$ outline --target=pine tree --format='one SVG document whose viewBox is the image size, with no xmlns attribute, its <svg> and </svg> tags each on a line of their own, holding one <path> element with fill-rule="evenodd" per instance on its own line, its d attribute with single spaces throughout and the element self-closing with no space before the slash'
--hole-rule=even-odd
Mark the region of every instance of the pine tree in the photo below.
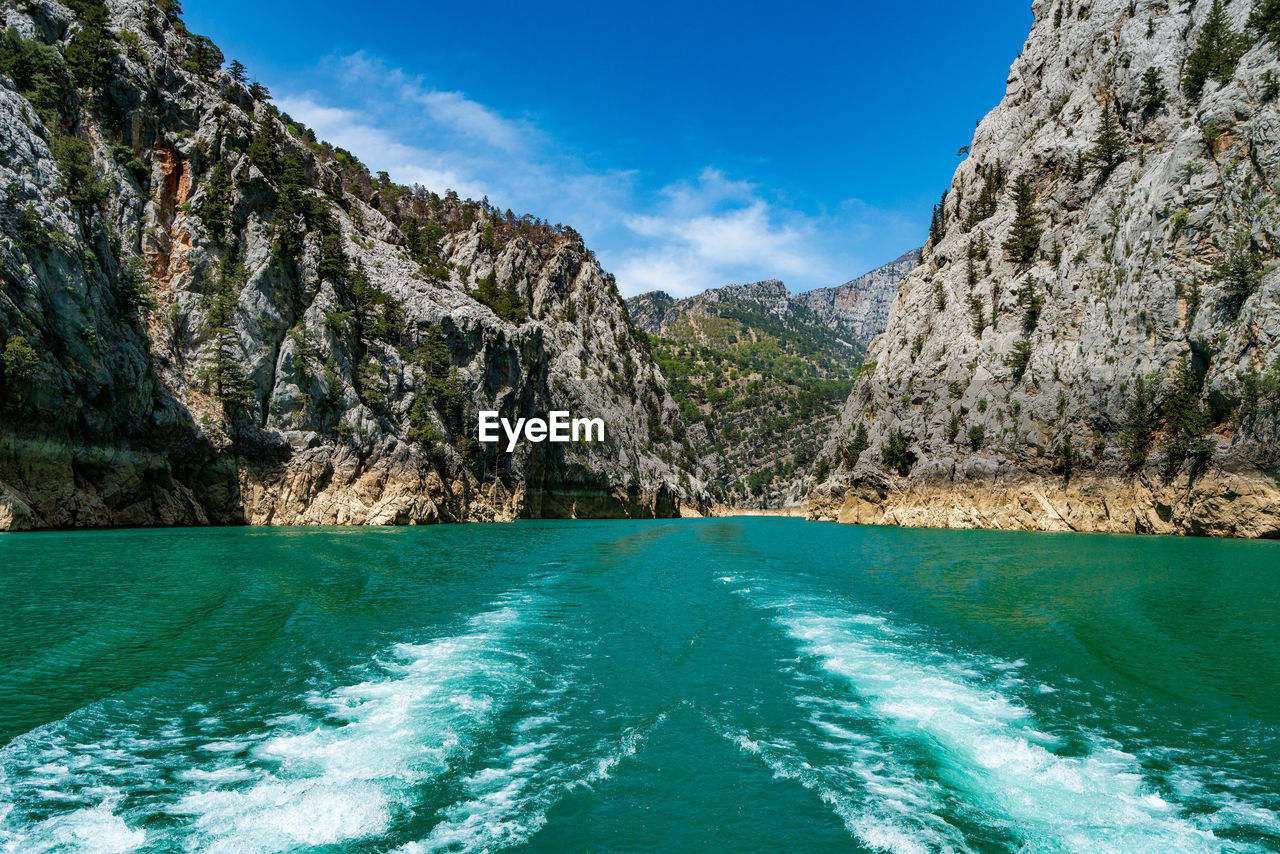
<svg viewBox="0 0 1280 854">
<path fill-rule="evenodd" d="M 1140 375 L 1135 378 L 1133 395 L 1127 415 L 1121 442 L 1129 467 L 1134 470 L 1139 469 L 1145 462 L 1155 434 L 1155 415 L 1152 396 L 1146 380 Z"/>
<path fill-rule="evenodd" d="M 1193 101 L 1198 101 L 1206 83 L 1210 79 L 1223 83 L 1231 79 L 1237 62 L 1246 47 L 1241 35 L 1232 30 L 1226 16 L 1221 0 L 1214 0 L 1195 47 L 1187 57 L 1182 85 L 1185 92 Z"/>
<path fill-rule="evenodd" d="M 1253 241 L 1249 230 L 1242 228 L 1233 235 L 1226 250 L 1214 267 L 1213 278 L 1221 282 L 1230 301 L 1237 304 L 1243 302 L 1259 286 L 1265 270 L 1261 254 L 1253 245 Z"/>
<path fill-rule="evenodd" d="M 248 88 L 248 93 L 254 100 L 261 101 L 267 101 L 271 100 L 271 96 L 267 87 L 255 80 L 251 82 Z"/>
<path fill-rule="evenodd" d="M 1248 22 L 1248 28 L 1261 38 L 1268 39 L 1273 42 L 1280 42 L 1280 0 L 1257 0 Z"/>
<path fill-rule="evenodd" d="M 205 326 L 212 339 L 212 345 L 201 367 L 201 375 L 209 391 L 222 405 L 225 412 L 247 405 L 252 397 L 252 387 L 248 382 L 239 361 L 241 342 L 233 323 L 240 289 L 244 281 L 244 268 L 226 259 L 221 266 L 218 279 L 209 298 Z"/>
<path fill-rule="evenodd" d="M 1127 142 L 1124 132 L 1109 101 L 1104 107 L 1098 134 L 1089 157 L 1101 166 L 1104 177 L 1110 173 L 1124 158 Z"/>
<path fill-rule="evenodd" d="M 191 38 L 191 50 L 189 59 L 181 66 L 186 70 L 207 78 L 211 77 L 221 66 L 224 58 L 222 53 L 212 41 L 206 37 L 194 34 Z"/>
<path fill-rule="evenodd" d="M 1010 259 L 1018 263 L 1028 263 L 1033 261 L 1038 250 L 1042 231 L 1039 222 L 1039 215 L 1035 208 L 1036 191 L 1029 175 L 1023 173 L 1015 183 L 1014 194 L 1016 207 L 1014 220 L 1008 237 L 1003 245 Z"/>
<path fill-rule="evenodd" d="M 859 458 L 864 451 L 868 449 L 870 445 L 867 430 L 865 424 L 859 423 L 851 443 L 846 449 L 844 462 L 847 469 L 851 470 L 855 468 Z"/>
<path fill-rule="evenodd" d="M 1153 66 L 1148 68 L 1142 77 L 1142 86 L 1139 93 L 1139 97 L 1145 111 L 1154 111 L 1164 104 L 1168 93 L 1162 82 L 1162 76 L 1159 70 Z"/>
<path fill-rule="evenodd" d="M 246 74 L 246 67 L 238 60 L 233 59 L 229 65 L 228 70 L 232 78 L 238 83 L 243 85 L 247 79 Z"/>
<path fill-rule="evenodd" d="M 223 245 L 229 218 L 231 194 L 232 188 L 227 167 L 224 161 L 219 160 L 205 186 L 204 199 L 199 210 L 199 215 L 216 245 Z"/>
<path fill-rule="evenodd" d="M 886 467 L 904 477 L 908 475 L 916 459 L 916 455 L 909 450 L 910 439 L 899 429 L 892 434 L 882 450 L 882 462 Z"/>
<path fill-rule="evenodd" d="M 83 87 L 97 91 L 107 83 L 115 53 L 115 49 L 109 29 L 109 15 L 105 3 L 100 0 L 72 0 L 67 4 L 75 11 L 79 28 L 73 36 L 65 54 L 67 64 L 73 75 Z"/>
<path fill-rule="evenodd" d="M 944 236 L 947 223 L 946 214 L 947 191 L 944 191 L 938 204 L 933 207 L 929 232 L 929 245 L 936 247 Z"/>
<path fill-rule="evenodd" d="M 1213 446 L 1206 436 L 1211 426 L 1208 414 L 1200 401 L 1202 380 L 1188 357 L 1175 368 L 1169 393 L 1162 407 L 1166 433 L 1162 446 L 1165 456 L 1166 475 L 1172 475 L 1187 460 L 1192 460 L 1200 467 L 1207 461 Z"/>
</svg>

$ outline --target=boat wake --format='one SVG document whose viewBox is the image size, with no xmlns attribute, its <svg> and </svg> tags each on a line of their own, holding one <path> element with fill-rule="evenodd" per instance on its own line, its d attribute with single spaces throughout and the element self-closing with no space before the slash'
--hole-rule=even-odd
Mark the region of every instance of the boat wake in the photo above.
<svg viewBox="0 0 1280 854">
<path fill-rule="evenodd" d="M 73 849 L 100 852 L 130 851 L 179 839 L 185 849 L 213 852 L 275 851 L 385 837 L 410 820 L 433 790 L 449 804 L 422 849 L 476 850 L 522 839 L 538 826 L 557 789 L 602 778 L 643 736 L 633 731 L 578 768 L 549 765 L 545 751 L 561 734 L 567 714 L 558 702 L 571 691 L 573 673 L 549 671 L 548 646 L 565 635 L 540 625 L 544 602 L 536 595 L 511 594 L 468 621 L 462 632 L 417 644 L 397 643 L 380 654 L 356 683 L 306 695 L 299 710 L 268 721 L 266 727 L 246 734 L 209 738 L 222 722 L 191 709 L 197 724 L 177 722 L 146 735 L 130 724 L 114 723 L 104 734 L 96 724 L 130 719 L 126 711 L 107 702 L 18 737 L 0 752 L 0 850 L 30 852 Z M 501 758 L 491 767 L 471 771 L 475 759 L 497 748 Z M 449 803 L 455 789 L 461 800 Z"/>
<path fill-rule="evenodd" d="M 1082 730 L 1065 740 L 1046 731 L 1024 701 L 1024 695 L 1055 690 L 1019 676 L 1023 664 L 935 650 L 919 633 L 831 598 L 770 598 L 760 584 L 735 590 L 764 612 L 794 643 L 801 657 L 785 676 L 794 683 L 794 702 L 808 722 L 808 734 L 786 738 L 724 726 L 722 734 L 767 763 L 777 776 L 792 778 L 819 792 L 861 842 L 874 850 L 908 853 L 997 849 L 1024 851 L 1260 851 L 1280 833 L 1280 817 L 1226 793 L 1210 795 L 1201 786 L 1199 803 L 1183 805 L 1154 782 L 1138 756 L 1113 739 Z"/>
</svg>

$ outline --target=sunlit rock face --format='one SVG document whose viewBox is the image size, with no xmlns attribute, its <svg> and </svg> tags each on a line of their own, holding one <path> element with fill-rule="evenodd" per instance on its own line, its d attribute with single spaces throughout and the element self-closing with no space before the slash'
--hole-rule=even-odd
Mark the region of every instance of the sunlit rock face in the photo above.
<svg viewBox="0 0 1280 854">
<path fill-rule="evenodd" d="M 1280 491 L 1276 489 L 1280 274 L 1275 273 L 1280 217 L 1275 182 L 1280 159 L 1277 45 L 1247 26 L 1250 3 L 1228 3 L 1219 22 L 1240 36 L 1223 72 L 1194 89 L 1212 3 L 1036 2 L 1033 30 L 1009 74 L 1005 98 L 980 122 L 967 157 L 957 169 L 921 263 L 904 281 L 887 323 L 825 449 L 832 475 L 815 493 L 815 515 L 912 524 L 1002 526 L 1267 535 L 1280 532 Z M 1087 486 L 1091 511 L 1075 513 L 1064 495 Z M 1001 516 L 1001 508 L 1029 490 L 1048 497 Z M 858 454 L 859 426 L 866 429 L 867 448 Z"/>
</svg>

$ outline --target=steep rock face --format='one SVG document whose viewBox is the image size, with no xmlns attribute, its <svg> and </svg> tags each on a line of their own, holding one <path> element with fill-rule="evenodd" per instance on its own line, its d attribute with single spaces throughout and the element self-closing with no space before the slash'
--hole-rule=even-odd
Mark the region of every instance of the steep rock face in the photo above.
<svg viewBox="0 0 1280 854">
<path fill-rule="evenodd" d="M 1280 276 L 1274 270 L 1280 221 L 1275 182 L 1280 172 L 1277 46 L 1255 31 L 1205 52 L 1214 3 L 1041 0 L 1028 42 L 1010 70 L 1005 98 L 978 126 L 968 157 L 957 170 L 920 265 L 907 278 L 825 451 L 834 474 L 817 492 L 811 516 L 863 522 L 1273 536 L 1280 532 L 1280 490 L 1277 486 L 1277 393 L 1280 388 Z M 1221 7 L 1232 33 L 1245 33 L 1250 5 L 1240 0 Z M 1228 69 L 1195 93 L 1194 79 L 1206 56 Z"/>
<path fill-rule="evenodd" d="M 921 250 L 913 249 L 894 260 L 840 286 L 815 289 L 798 295 L 794 298 L 823 322 L 843 337 L 855 343 L 865 350 L 886 327 L 890 310 L 903 280 L 918 264 Z"/>
<path fill-rule="evenodd" d="M 803 501 L 816 448 L 833 427 L 836 413 L 848 394 L 864 346 L 878 331 L 875 320 L 891 300 L 898 282 L 911 268 L 917 250 L 840 287 L 794 295 L 777 279 L 712 289 L 679 301 L 659 291 L 631 298 L 627 302 L 638 327 L 653 336 L 655 352 L 689 426 L 689 453 L 721 502 L 744 508 L 796 507 Z"/>
<path fill-rule="evenodd" d="M 217 48 L 187 30 L 173 10 L 137 0 L 107 3 L 105 25 L 93 23 L 94 0 L 79 0 L 74 11 L 54 3 L 5 3 L 0 9 L 6 38 L 0 89 L 0 187 L 4 187 L 0 350 L 0 528 L 222 523 L 283 524 L 372 524 L 507 519 L 517 516 L 672 515 L 701 497 L 701 485 L 679 466 L 683 427 L 678 408 L 614 286 L 572 229 L 500 213 L 486 205 L 392 184 L 271 108 L 263 92 L 221 69 Z M 477 443 L 476 412 L 493 408 L 512 420 L 560 409 L 606 422 L 602 443 L 494 445 Z"/>
</svg>

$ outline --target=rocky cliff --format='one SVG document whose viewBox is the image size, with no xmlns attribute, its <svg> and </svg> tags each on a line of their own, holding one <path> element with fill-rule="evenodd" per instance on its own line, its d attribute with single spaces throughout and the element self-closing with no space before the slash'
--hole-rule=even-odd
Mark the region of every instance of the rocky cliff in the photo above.
<svg viewBox="0 0 1280 854">
<path fill-rule="evenodd" d="M 892 261 L 840 286 L 816 289 L 797 295 L 795 300 L 843 338 L 857 344 L 864 351 L 886 327 L 890 310 L 896 298 L 901 283 L 919 262 L 920 250 L 915 248 Z"/>
<path fill-rule="evenodd" d="M 1275 194 L 1280 165 L 1279 61 L 1280 5 L 1160 0 L 1040 0 L 1029 38 L 1010 71 L 1004 100 L 983 119 L 938 211 L 920 265 L 908 276 L 824 452 L 833 472 L 812 500 L 811 516 L 857 522 L 1265 536 L 1280 535 L 1280 489 L 1277 477 L 1280 383 L 1280 202 Z"/>
<path fill-rule="evenodd" d="M 689 455 L 721 501 L 737 507 L 772 508 L 798 505 L 804 498 L 818 447 L 832 428 L 841 403 L 846 399 L 866 344 L 881 330 L 875 324 L 891 303 L 899 280 L 914 266 L 917 250 L 844 285 L 795 295 L 778 279 L 711 289 L 693 297 L 677 300 L 659 291 L 627 300 L 637 326 L 652 336 L 654 351 L 689 426 Z"/>
<path fill-rule="evenodd" d="M 678 408 L 614 286 L 574 231 L 466 200 L 394 184 L 274 109 L 265 90 L 207 40 L 186 30 L 173 2 L 70 0 L 67 4 L 10 1 L 0 6 L 0 216 L 3 220 L 0 307 L 0 529 L 151 524 L 366 524 L 505 519 L 517 516 L 670 515 L 702 493 L 681 464 L 683 426 Z M 604 443 L 524 444 L 514 452 L 477 441 L 476 411 L 494 408 L 510 419 L 561 409 L 606 420 Z"/>
</svg>

